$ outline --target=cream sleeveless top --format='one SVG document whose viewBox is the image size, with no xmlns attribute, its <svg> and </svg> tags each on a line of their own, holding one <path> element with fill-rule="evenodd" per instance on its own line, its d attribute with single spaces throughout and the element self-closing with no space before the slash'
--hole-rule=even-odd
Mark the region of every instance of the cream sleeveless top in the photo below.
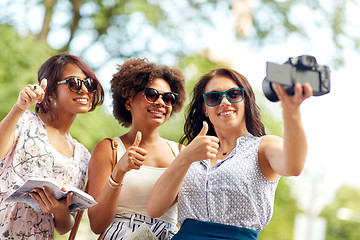
<svg viewBox="0 0 360 240">
<path fill-rule="evenodd" d="M 143 165 L 139 170 L 131 170 L 126 173 L 123 181 L 124 185 L 122 187 L 120 195 L 118 202 L 117 210 L 117 214 L 125 213 L 136 214 L 140 214 L 146 216 L 148 216 L 146 208 L 149 195 L 153 187 L 157 180 L 166 169 L 167 168 L 159 168 L 147 166 Z M 173 224 L 177 224 L 177 206 L 175 203 L 165 214 L 158 218 L 159 219 Z M 117 157 L 117 161 L 121 158 L 126 151 L 125 147 L 120 138 L 118 137 L 113 139 L 118 142 Z M 175 142 L 167 140 L 167 141 L 175 156 L 179 154 L 178 144 Z"/>
</svg>

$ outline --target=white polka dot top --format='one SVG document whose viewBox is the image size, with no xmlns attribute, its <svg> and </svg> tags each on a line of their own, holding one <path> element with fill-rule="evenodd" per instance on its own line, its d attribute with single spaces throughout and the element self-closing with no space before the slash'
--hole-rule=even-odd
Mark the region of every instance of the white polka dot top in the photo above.
<svg viewBox="0 0 360 240">
<path fill-rule="evenodd" d="M 206 160 L 198 162 L 194 162 L 189 169 L 183 181 L 179 191 L 178 202 L 179 223 L 181 226 L 185 219 L 189 218 L 198 220 L 238 226 L 260 231 L 269 223 L 273 212 L 274 196 L 278 181 L 268 181 L 262 174 L 259 168 L 258 159 L 258 150 L 261 137 L 256 137 L 249 133 L 237 139 L 236 146 L 225 160 L 221 160 L 214 166 L 210 168 L 210 160 Z"/>
</svg>

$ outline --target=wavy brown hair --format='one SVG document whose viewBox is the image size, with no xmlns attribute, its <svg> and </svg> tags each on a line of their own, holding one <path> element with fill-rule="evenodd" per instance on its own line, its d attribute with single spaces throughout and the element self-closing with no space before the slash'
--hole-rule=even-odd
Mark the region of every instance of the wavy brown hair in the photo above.
<svg viewBox="0 0 360 240">
<path fill-rule="evenodd" d="M 207 121 L 209 128 L 207 135 L 217 136 L 213 125 L 204 112 L 204 101 L 203 96 L 207 83 L 213 78 L 217 76 L 222 76 L 231 78 L 239 87 L 244 89 L 245 112 L 246 126 L 248 131 L 255 136 L 262 136 L 266 134 L 264 126 L 261 120 L 260 112 L 255 99 L 255 95 L 247 79 L 239 73 L 231 69 L 225 68 L 219 68 L 213 70 L 201 77 L 194 87 L 192 95 L 192 99 L 187 109 L 186 118 L 184 128 L 184 136 L 180 139 L 180 143 L 190 143 L 200 132 L 203 126 L 203 121 Z"/>
<path fill-rule="evenodd" d="M 94 79 L 97 83 L 97 90 L 93 93 L 93 97 L 89 111 L 93 111 L 97 106 L 102 104 L 104 99 L 104 92 L 102 87 L 93 70 L 80 58 L 76 56 L 68 54 L 62 53 L 63 54 L 58 54 L 51 57 L 42 64 L 38 71 L 38 79 L 39 85 L 44 77 L 47 79 L 47 84 L 43 101 L 41 103 L 37 103 L 35 109 L 37 113 L 49 113 L 54 120 L 57 117 L 52 107 L 50 96 L 56 92 L 57 83 L 64 79 L 61 79 L 63 70 L 67 64 L 71 64 L 77 67 L 88 77 Z"/>
<path fill-rule="evenodd" d="M 186 99 L 185 78 L 180 70 L 163 65 L 159 65 L 149 62 L 145 59 L 136 59 L 126 60 L 122 65 L 118 65 L 118 72 L 114 74 L 111 83 L 111 90 L 113 101 L 113 115 L 123 127 L 128 127 L 131 125 L 132 121 L 131 113 L 124 107 L 127 100 L 143 90 L 152 83 L 154 79 L 158 78 L 163 79 L 169 84 L 171 91 L 177 93 L 178 97 L 172 109 L 172 114 L 181 110 Z"/>
</svg>

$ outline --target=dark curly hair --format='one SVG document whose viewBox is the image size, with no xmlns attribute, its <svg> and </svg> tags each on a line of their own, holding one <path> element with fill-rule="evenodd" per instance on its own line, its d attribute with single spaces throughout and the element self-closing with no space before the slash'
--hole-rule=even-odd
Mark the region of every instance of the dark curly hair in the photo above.
<svg viewBox="0 0 360 240">
<path fill-rule="evenodd" d="M 118 72 L 114 74 L 111 83 L 111 90 L 113 101 L 113 115 L 123 127 L 128 127 L 131 125 L 132 121 L 131 113 L 125 108 L 125 104 L 128 99 L 134 96 L 152 83 L 154 79 L 158 78 L 163 79 L 168 83 L 172 92 L 178 93 L 178 98 L 173 106 L 172 113 L 179 112 L 182 108 L 186 99 L 185 78 L 180 70 L 163 65 L 159 65 L 149 62 L 145 59 L 136 59 L 127 60 L 121 65 L 117 65 Z"/>
<path fill-rule="evenodd" d="M 203 121 L 207 121 L 209 128 L 207 135 L 217 136 L 213 125 L 203 111 L 204 103 L 203 95 L 207 84 L 210 80 L 216 76 L 221 76 L 228 77 L 234 80 L 237 85 L 241 88 L 244 88 L 244 93 L 246 126 L 248 131 L 255 136 L 262 136 L 266 134 L 264 126 L 261 120 L 260 112 L 255 100 L 255 95 L 249 83 L 245 77 L 239 73 L 231 69 L 225 68 L 219 68 L 211 71 L 199 79 L 193 90 L 192 99 L 187 110 L 184 128 L 184 136 L 180 139 L 180 143 L 184 144 L 185 142 L 189 143 L 196 137 L 203 127 Z"/>
<path fill-rule="evenodd" d="M 68 64 L 72 64 L 77 67 L 88 77 L 94 79 L 97 83 L 97 89 L 93 96 L 93 97 L 89 111 L 93 111 L 98 106 L 102 104 L 104 99 L 104 92 L 102 87 L 93 70 L 80 58 L 76 56 L 68 54 L 62 53 L 51 57 L 42 64 L 38 71 L 38 79 L 39 85 L 44 77 L 47 79 L 47 86 L 45 92 L 44 100 L 40 103 L 37 103 L 35 109 L 37 113 L 49 113 L 52 119 L 56 119 L 57 117 L 52 107 L 50 96 L 55 93 L 58 81 L 64 80 L 61 78 L 64 67 Z"/>
</svg>

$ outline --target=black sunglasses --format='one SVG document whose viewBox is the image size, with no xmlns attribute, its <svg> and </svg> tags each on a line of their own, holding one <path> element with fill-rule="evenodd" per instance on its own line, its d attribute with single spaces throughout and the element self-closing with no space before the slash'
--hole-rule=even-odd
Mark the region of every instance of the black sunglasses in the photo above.
<svg viewBox="0 0 360 240">
<path fill-rule="evenodd" d="M 69 89 L 73 92 L 79 92 L 82 87 L 82 83 L 85 86 L 88 92 L 95 92 L 97 89 L 97 83 L 94 79 L 90 78 L 85 78 L 87 79 L 83 80 L 77 77 L 72 76 L 58 82 L 57 84 L 61 84 L 66 83 Z"/>
<path fill-rule="evenodd" d="M 242 88 L 233 88 L 224 92 L 214 91 L 209 92 L 202 95 L 207 106 L 214 107 L 220 104 L 222 100 L 224 95 L 225 95 L 227 100 L 231 103 L 237 103 L 241 102 L 244 98 L 244 89 Z"/>
<path fill-rule="evenodd" d="M 145 87 L 144 90 L 144 94 L 145 98 L 148 102 L 153 103 L 161 96 L 162 96 L 162 100 L 163 100 L 166 106 L 170 107 L 174 105 L 176 101 L 176 99 L 178 95 L 177 93 L 171 92 L 159 93 L 156 89 L 147 87 Z"/>
</svg>

